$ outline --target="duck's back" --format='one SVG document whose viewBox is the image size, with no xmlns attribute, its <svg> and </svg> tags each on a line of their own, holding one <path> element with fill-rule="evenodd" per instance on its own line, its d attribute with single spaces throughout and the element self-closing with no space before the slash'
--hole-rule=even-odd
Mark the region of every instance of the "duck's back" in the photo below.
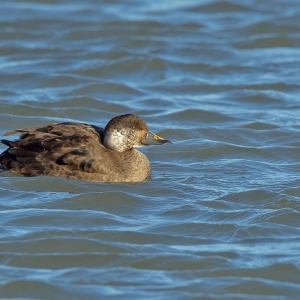
<svg viewBox="0 0 300 300">
<path fill-rule="evenodd" d="M 16 141 L 2 140 L 9 148 L 0 155 L 0 164 L 13 171 L 29 176 L 49 175 L 82 180 L 95 181 L 140 181 L 150 176 L 151 172 L 151 167 L 149 162 L 145 155 L 140 152 L 133 149 L 123 152 L 117 152 L 106 148 L 102 145 L 104 130 L 101 128 L 93 125 L 73 123 L 56 123 L 43 127 L 39 128 L 16 130 L 8 132 L 3 135 L 20 134 L 20 139 Z"/>
</svg>

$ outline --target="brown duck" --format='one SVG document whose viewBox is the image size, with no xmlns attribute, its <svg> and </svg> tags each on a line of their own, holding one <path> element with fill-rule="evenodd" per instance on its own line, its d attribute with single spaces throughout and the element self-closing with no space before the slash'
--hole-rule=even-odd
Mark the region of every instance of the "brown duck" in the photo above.
<svg viewBox="0 0 300 300">
<path fill-rule="evenodd" d="M 126 114 L 114 118 L 106 125 L 105 129 L 92 125 L 69 122 L 63 123 L 54 123 L 44 127 L 27 129 L 18 129 L 4 133 L 3 136 L 15 134 L 20 134 L 20 139 L 13 141 L 2 139 L 1 142 L 9 147 L 0 156 L 0 164 L 6 169 L 28 176 L 34 176 L 47 175 L 82 180 L 102 182 L 132 182 L 141 181 L 151 176 L 151 164 L 145 155 L 133 148 L 150 145 L 163 145 L 171 142 L 150 132 L 146 123 L 138 116 L 131 114 Z"/>
</svg>

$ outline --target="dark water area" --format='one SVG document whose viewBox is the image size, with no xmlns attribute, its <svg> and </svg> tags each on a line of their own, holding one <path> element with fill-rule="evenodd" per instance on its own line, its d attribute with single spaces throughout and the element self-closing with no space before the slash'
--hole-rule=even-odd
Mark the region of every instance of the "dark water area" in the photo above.
<svg viewBox="0 0 300 300">
<path fill-rule="evenodd" d="M 300 116 L 300 6 L 298 0 L 233 1 L 119 1 L 36 1 L 4 1 L 0 5 L 0 134 L 12 129 L 45 125 L 54 122 L 75 121 L 104 126 L 112 117 L 127 113 L 137 114 L 148 123 L 150 130 L 172 141 L 173 145 L 141 149 L 151 161 L 153 170 L 152 179 L 138 183 L 95 183 L 50 177 L 26 178 L 10 172 L 0 172 L 0 299 L 277 299 L 298 299 L 300 292 Z"/>
</svg>

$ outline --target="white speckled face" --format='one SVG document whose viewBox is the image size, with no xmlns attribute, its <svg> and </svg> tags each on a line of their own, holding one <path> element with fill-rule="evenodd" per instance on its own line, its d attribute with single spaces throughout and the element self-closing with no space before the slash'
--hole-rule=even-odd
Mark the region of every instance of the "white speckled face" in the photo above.
<svg viewBox="0 0 300 300">
<path fill-rule="evenodd" d="M 107 134 L 106 132 L 106 134 L 104 138 L 104 143 L 103 143 L 105 147 L 110 149 L 112 150 L 123 151 L 122 149 L 122 145 L 124 142 L 124 137 L 122 133 L 119 131 L 115 130 Z"/>
<path fill-rule="evenodd" d="M 137 134 L 135 130 L 124 129 L 122 130 L 114 130 L 105 134 L 104 141 L 103 143 L 105 147 L 115 151 L 122 152 L 130 149 L 133 147 L 139 147 L 143 145 L 141 143 L 137 141 Z"/>
</svg>

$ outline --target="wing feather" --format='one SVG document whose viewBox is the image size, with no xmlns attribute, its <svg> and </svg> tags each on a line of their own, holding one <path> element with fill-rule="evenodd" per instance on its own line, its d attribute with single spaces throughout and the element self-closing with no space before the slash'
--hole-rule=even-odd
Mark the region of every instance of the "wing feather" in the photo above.
<svg viewBox="0 0 300 300">
<path fill-rule="evenodd" d="M 9 159 L 10 163 L 14 170 L 28 176 L 33 176 L 42 174 L 46 175 L 50 174 L 64 177 L 68 177 L 77 172 L 101 173 L 103 174 L 108 173 L 111 168 L 109 157 L 112 155 L 110 150 L 106 149 L 102 144 L 102 139 L 103 129 L 99 127 L 84 124 L 70 123 L 55 123 L 44 127 L 38 128 L 17 129 L 5 133 L 4 135 L 19 134 L 21 135 L 20 139 L 16 141 L 3 140 L 2 142 L 10 147 L 5 162 Z"/>
</svg>

